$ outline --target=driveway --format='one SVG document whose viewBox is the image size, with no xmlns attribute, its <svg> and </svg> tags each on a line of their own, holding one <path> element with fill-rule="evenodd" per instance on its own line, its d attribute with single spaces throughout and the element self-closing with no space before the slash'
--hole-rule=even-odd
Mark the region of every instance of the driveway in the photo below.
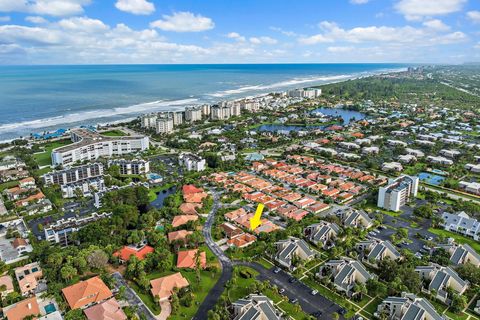
<svg viewBox="0 0 480 320">
<path fill-rule="evenodd" d="M 115 280 L 115 286 L 117 290 L 121 287 L 126 287 L 125 296 L 125 300 L 128 302 L 130 306 L 137 308 L 137 314 L 143 314 L 147 320 L 155 320 L 159 319 L 153 314 L 143 302 L 134 291 L 130 288 L 121 274 L 117 272 L 111 274 Z"/>
</svg>

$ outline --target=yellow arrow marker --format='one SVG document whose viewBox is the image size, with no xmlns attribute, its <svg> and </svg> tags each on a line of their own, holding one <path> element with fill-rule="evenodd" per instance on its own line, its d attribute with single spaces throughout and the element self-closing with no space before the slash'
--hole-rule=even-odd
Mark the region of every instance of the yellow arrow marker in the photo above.
<svg viewBox="0 0 480 320">
<path fill-rule="evenodd" d="M 252 231 L 256 229 L 261 223 L 261 216 L 264 208 L 264 204 L 260 203 L 259 203 L 256 210 L 255 214 L 250 220 L 250 227 Z"/>
</svg>

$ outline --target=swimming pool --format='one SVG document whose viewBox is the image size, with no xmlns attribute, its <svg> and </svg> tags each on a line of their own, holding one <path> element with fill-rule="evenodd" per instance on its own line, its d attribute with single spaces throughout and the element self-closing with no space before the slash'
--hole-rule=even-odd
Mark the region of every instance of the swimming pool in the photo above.
<svg viewBox="0 0 480 320">
<path fill-rule="evenodd" d="M 48 314 L 52 313 L 56 311 L 56 308 L 54 304 L 52 303 L 51 303 L 47 305 L 46 304 L 44 308 L 46 313 Z"/>
<path fill-rule="evenodd" d="M 434 185 L 440 185 L 445 179 L 445 177 L 438 175 L 433 174 L 425 172 L 421 172 L 418 176 L 419 176 L 419 179 L 423 182 Z"/>
</svg>

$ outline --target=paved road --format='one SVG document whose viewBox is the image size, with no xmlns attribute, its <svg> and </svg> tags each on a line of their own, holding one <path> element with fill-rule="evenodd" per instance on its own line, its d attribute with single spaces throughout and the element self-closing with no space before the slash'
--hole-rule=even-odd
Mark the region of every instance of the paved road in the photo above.
<svg viewBox="0 0 480 320">
<path fill-rule="evenodd" d="M 232 263 L 231 261 L 214 241 L 211 234 L 211 230 L 215 217 L 216 213 L 219 208 L 219 200 L 220 194 L 214 190 L 210 190 L 213 196 L 214 204 L 209 214 L 203 230 L 203 234 L 207 245 L 219 259 L 221 264 L 222 273 L 219 279 L 200 306 L 196 314 L 193 319 L 203 320 L 207 318 L 208 311 L 214 308 L 214 307 L 224 290 L 226 283 L 231 279 L 233 271 Z"/>
<path fill-rule="evenodd" d="M 245 265 L 253 268 L 260 273 L 258 277 L 259 280 L 268 280 L 279 288 L 285 288 L 289 298 L 298 298 L 300 305 L 304 311 L 311 314 L 319 311 L 323 314 L 317 319 L 332 319 L 331 314 L 340 310 L 340 306 L 320 295 L 313 296 L 309 293 L 313 290 L 301 282 L 289 283 L 290 275 L 283 271 L 277 274 L 256 263 L 241 262 L 237 261 L 233 262 L 229 259 L 212 238 L 211 233 L 211 228 L 213 224 L 216 212 L 220 206 L 218 201 L 221 194 L 211 189 L 214 200 L 214 204 L 203 229 L 203 233 L 208 246 L 219 259 L 222 267 L 222 273 L 220 278 L 216 284 L 211 290 L 206 298 L 200 306 L 197 313 L 193 319 L 207 319 L 208 310 L 212 310 L 223 292 L 227 281 L 232 278 L 233 265 Z"/>
<path fill-rule="evenodd" d="M 262 281 L 267 280 L 276 285 L 279 288 L 285 288 L 285 295 L 290 299 L 297 299 L 303 311 L 307 313 L 312 314 L 320 311 L 322 313 L 317 319 L 328 320 L 332 319 L 332 313 L 338 312 L 342 309 L 340 306 L 326 298 L 318 294 L 314 296 L 311 293 L 312 289 L 300 281 L 296 281 L 295 283 L 290 283 L 289 280 L 292 276 L 285 272 L 283 270 L 276 274 L 272 271 L 276 268 L 267 269 L 258 263 L 239 262 L 235 262 L 236 265 L 242 265 L 250 267 L 254 269 L 260 273 L 257 279 Z"/>
<path fill-rule="evenodd" d="M 121 286 L 126 288 L 125 295 L 125 299 L 129 304 L 129 305 L 137 308 L 137 312 L 145 316 L 147 320 L 156 320 L 155 315 L 147 308 L 143 302 L 134 291 L 130 288 L 121 274 L 117 272 L 111 274 L 115 280 L 115 285 L 118 290 Z"/>
</svg>

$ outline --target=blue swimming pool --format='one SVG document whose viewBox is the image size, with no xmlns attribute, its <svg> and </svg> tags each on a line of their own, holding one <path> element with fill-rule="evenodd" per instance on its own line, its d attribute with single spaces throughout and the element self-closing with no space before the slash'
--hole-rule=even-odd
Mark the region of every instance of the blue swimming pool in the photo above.
<svg viewBox="0 0 480 320">
<path fill-rule="evenodd" d="M 440 185 L 445 179 L 445 177 L 438 175 L 433 174 L 425 172 L 421 172 L 418 176 L 419 176 L 419 179 L 423 182 L 434 185 Z"/>
<path fill-rule="evenodd" d="M 49 304 L 44 307 L 46 313 L 48 314 L 52 313 L 56 311 L 56 308 L 54 304 L 52 303 Z"/>
</svg>

